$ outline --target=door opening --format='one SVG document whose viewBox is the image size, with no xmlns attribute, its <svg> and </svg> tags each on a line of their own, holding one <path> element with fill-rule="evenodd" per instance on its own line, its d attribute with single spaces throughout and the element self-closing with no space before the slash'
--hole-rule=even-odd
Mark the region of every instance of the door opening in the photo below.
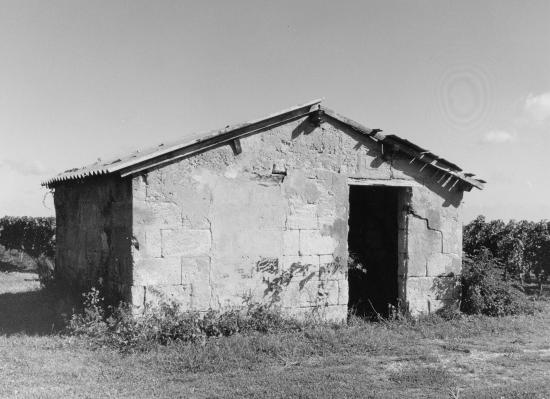
<svg viewBox="0 0 550 399">
<path fill-rule="evenodd" d="M 379 316 L 386 317 L 397 307 L 398 293 L 398 214 L 399 194 L 402 188 L 381 186 L 360 186 L 350 185 L 350 193 L 349 232 L 348 237 L 349 259 L 349 269 L 348 273 L 349 295 L 348 309 L 352 313 L 362 317 L 375 318 Z"/>
</svg>

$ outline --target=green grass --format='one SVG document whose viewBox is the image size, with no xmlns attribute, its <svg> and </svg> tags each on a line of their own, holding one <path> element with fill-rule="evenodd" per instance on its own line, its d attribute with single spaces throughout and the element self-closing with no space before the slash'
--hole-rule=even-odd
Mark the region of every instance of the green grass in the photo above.
<svg viewBox="0 0 550 399">
<path fill-rule="evenodd" d="M 550 398 L 550 336 L 550 306 L 545 304 L 545 312 L 529 316 L 509 316 L 500 318 L 470 317 L 447 321 L 435 318 L 418 321 L 396 321 L 385 324 L 356 322 L 348 326 L 312 326 L 300 331 L 272 334 L 252 333 L 209 339 L 196 343 L 177 343 L 166 346 L 156 345 L 149 350 L 124 353 L 110 348 L 99 348 L 86 339 L 52 334 L 47 319 L 36 319 L 32 328 L 27 328 L 28 317 L 14 314 L 34 306 L 36 316 L 55 306 L 55 302 L 36 289 L 32 298 L 24 295 L 29 293 L 28 286 L 9 293 L 11 309 L 4 308 L 6 294 L 0 294 L 0 320 L 7 317 L 20 322 L 16 325 L 0 322 L 0 397 L 12 398 L 102 397 L 125 398 L 173 397 L 190 398 L 332 398 Z"/>
</svg>

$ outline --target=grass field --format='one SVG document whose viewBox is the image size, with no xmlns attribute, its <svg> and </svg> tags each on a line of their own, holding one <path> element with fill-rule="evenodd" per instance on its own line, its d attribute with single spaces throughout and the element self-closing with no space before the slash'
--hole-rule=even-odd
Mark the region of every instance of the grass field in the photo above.
<svg viewBox="0 0 550 399">
<path fill-rule="evenodd" d="M 34 273 L 0 273 L 0 397 L 12 398 L 102 397 L 125 398 L 191 398 L 240 397 L 281 398 L 292 397 L 315 398 L 550 398 L 550 305 L 546 304 L 546 311 L 537 315 L 496 318 L 470 317 L 452 321 L 428 320 L 420 322 L 360 323 L 338 329 L 321 327 L 293 333 L 240 335 L 208 340 L 202 344 L 175 344 L 165 347 L 159 346 L 149 352 L 121 353 L 109 348 L 94 348 L 84 339 L 55 334 L 55 305 L 45 292 L 40 290 Z"/>
</svg>

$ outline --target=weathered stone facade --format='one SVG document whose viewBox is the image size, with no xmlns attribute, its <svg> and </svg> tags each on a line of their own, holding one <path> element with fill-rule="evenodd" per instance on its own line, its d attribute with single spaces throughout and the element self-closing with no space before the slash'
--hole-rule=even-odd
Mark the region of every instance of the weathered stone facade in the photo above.
<svg viewBox="0 0 550 399">
<path fill-rule="evenodd" d="M 305 117 L 240 139 L 241 153 L 227 144 L 127 177 L 100 177 L 80 183 L 58 184 L 54 190 L 58 223 L 58 272 L 83 287 L 102 277 L 105 286 L 140 309 L 164 300 L 174 300 L 187 309 L 200 311 L 241 307 L 252 302 L 274 303 L 288 313 L 299 315 L 313 312 L 327 319 L 345 319 L 348 309 L 348 284 L 347 280 L 349 185 L 401 186 L 399 199 L 398 282 L 400 300 L 414 314 L 435 310 L 457 298 L 452 285 L 461 268 L 462 228 L 460 209 L 464 187 L 421 162 L 399 152 L 385 153 L 379 144 L 342 123 L 329 119 L 318 125 Z"/>
</svg>

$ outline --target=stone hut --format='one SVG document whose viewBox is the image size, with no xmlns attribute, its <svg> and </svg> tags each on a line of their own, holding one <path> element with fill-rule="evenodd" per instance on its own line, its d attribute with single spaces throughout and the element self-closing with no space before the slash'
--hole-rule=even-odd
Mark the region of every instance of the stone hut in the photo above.
<svg viewBox="0 0 550 399">
<path fill-rule="evenodd" d="M 462 171 L 460 167 L 402 138 L 365 127 L 322 106 L 317 100 L 257 120 L 232 126 L 183 142 L 160 146 L 106 162 L 66 171 L 42 184 L 53 189 L 57 223 L 56 276 L 79 291 L 99 286 L 111 301 L 126 300 L 140 310 L 163 301 L 176 301 L 185 309 L 200 311 L 241 307 L 255 302 L 279 306 L 284 312 L 299 316 L 312 312 L 327 319 L 344 320 L 350 309 L 363 315 L 375 312 L 384 315 L 399 307 L 415 314 L 431 312 L 456 300 L 456 277 L 461 271 L 462 232 L 461 207 L 464 192 L 483 187 L 484 181 Z"/>
</svg>

